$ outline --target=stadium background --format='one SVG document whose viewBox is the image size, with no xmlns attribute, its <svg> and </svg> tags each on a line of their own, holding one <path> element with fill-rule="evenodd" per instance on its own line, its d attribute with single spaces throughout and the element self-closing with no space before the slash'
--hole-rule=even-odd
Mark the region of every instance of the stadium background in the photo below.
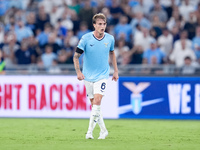
<svg viewBox="0 0 200 150">
<path fill-rule="evenodd" d="M 102 147 L 95 142 L 91 147 L 85 146 L 89 149 L 99 146 L 98 148 L 119 149 L 125 148 L 132 149 L 127 143 L 131 144 L 132 135 L 140 139 L 133 144 L 143 143 L 145 147 L 137 146 L 138 149 L 145 149 L 151 147 L 155 149 L 174 149 L 198 149 L 197 137 L 199 137 L 199 122 L 184 122 L 180 120 L 200 120 L 200 69 L 199 65 L 200 55 L 199 51 L 200 43 L 200 7 L 199 0 L 86 0 L 0 0 L 0 50 L 0 73 L 0 115 L 2 124 L 1 137 L 2 141 L 0 145 L 5 149 L 12 148 L 16 145 L 25 143 L 27 147 L 32 142 L 41 146 L 39 140 L 44 140 L 39 138 L 39 129 L 34 130 L 37 138 L 29 139 L 34 132 L 18 138 L 23 139 L 23 143 L 13 140 L 15 136 L 7 130 L 24 135 L 21 131 L 24 127 L 30 130 L 33 126 L 25 126 L 30 123 L 47 129 L 43 132 L 46 146 L 48 148 L 48 141 L 54 141 L 52 135 L 45 134 L 51 130 L 61 128 L 56 124 L 67 125 L 73 131 L 81 132 L 87 128 L 77 129 L 81 126 L 77 121 L 81 121 L 86 128 L 88 120 L 82 120 L 78 118 L 89 118 L 91 107 L 86 95 L 83 83 L 77 80 L 72 61 L 73 54 L 77 44 L 82 35 L 93 30 L 91 19 L 95 13 L 102 12 L 106 15 L 108 23 L 107 32 L 113 35 L 116 40 L 115 52 L 116 51 L 120 77 L 118 82 L 113 82 L 109 79 L 108 89 L 102 104 L 104 118 L 107 122 L 109 130 L 114 131 L 121 129 L 132 134 L 121 139 L 117 132 L 112 134 L 109 142 L 116 140 L 115 135 L 119 138 L 120 146 L 109 144 Z M 164 133 L 153 135 L 155 140 L 148 144 L 148 139 L 151 139 L 152 133 L 146 134 L 150 137 L 145 137 L 146 133 L 141 131 L 144 124 L 148 125 L 146 132 L 150 131 L 157 133 L 154 129 L 157 124 L 157 129 L 165 127 L 169 128 L 172 124 L 174 134 Z M 72 139 L 64 139 L 71 144 L 78 139 L 66 127 L 66 133 Z M 149 121 L 134 119 L 178 119 L 178 122 Z M 57 121 L 52 119 L 53 123 L 43 118 L 77 118 L 76 120 Z M 177 136 L 172 143 L 166 146 L 166 139 L 170 140 Z M 7 120 L 2 118 L 16 118 L 26 118 L 22 120 Z M 110 119 L 117 119 L 119 126 L 115 125 Z M 43 120 L 30 120 L 27 118 L 41 118 Z M 141 136 L 134 135 L 137 128 Z M 76 122 L 74 128 L 72 128 L 70 122 Z M 58 143 L 54 143 L 53 148 L 59 147 Z M 152 143 L 156 143 L 159 147 L 153 147 Z M 66 135 L 58 134 L 53 135 L 64 137 Z M 152 49 L 156 49 L 156 53 L 151 53 Z M 158 138 L 163 135 L 167 135 L 162 139 Z M 27 148 L 20 145 L 21 150 Z M 79 148 L 77 143 L 74 149 Z M 128 122 L 127 118 L 134 122 Z M 178 135 L 183 131 L 183 135 Z M 125 134 L 121 131 L 120 135 Z M 66 145 L 58 138 L 61 143 Z"/>
<path fill-rule="evenodd" d="M 115 48 L 119 69 L 120 80 L 115 84 L 110 82 L 112 94 L 109 89 L 104 106 L 105 118 L 133 117 L 140 118 L 180 118 L 195 119 L 199 118 L 200 108 L 199 75 L 199 51 L 200 43 L 199 12 L 199 0 L 174 0 L 170 1 L 158 0 L 127 0 L 123 1 L 115 0 L 105 0 L 100 1 L 90 0 L 79 1 L 61 0 L 56 1 L 50 0 L 1 0 L 1 34 L 0 38 L 1 46 L 1 83 L 0 87 L 1 97 L 0 104 L 1 110 L 5 113 L 1 113 L 1 117 L 23 117 L 22 113 L 27 117 L 52 117 L 56 117 L 76 118 L 87 117 L 90 110 L 89 102 L 85 95 L 85 89 L 81 82 L 76 81 L 72 58 L 78 42 L 82 35 L 93 30 L 92 23 L 92 17 L 95 13 L 102 12 L 106 15 L 108 24 L 107 28 L 107 32 L 113 35 L 116 40 Z M 113 104 L 113 113 L 109 112 L 108 104 Z M 48 114 L 48 109 L 52 110 L 51 114 L 45 116 L 45 112 Z M 80 114 L 83 110 L 87 111 L 86 115 Z M 41 111 L 44 113 L 43 115 L 35 115 Z M 79 62 L 82 64 L 82 57 Z M 186 57 L 191 60 L 185 60 Z M 68 106 L 66 110 L 65 104 Z M 20 75 L 15 77 L 16 74 Z M 136 90 L 144 89 L 140 91 Z"/>
</svg>

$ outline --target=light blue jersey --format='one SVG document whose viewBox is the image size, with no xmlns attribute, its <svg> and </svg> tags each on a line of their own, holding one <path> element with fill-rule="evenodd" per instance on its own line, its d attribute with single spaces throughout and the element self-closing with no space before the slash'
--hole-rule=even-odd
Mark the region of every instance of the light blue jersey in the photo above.
<svg viewBox="0 0 200 150">
<path fill-rule="evenodd" d="M 93 32 L 86 33 L 88 34 L 83 35 L 77 47 L 82 50 L 84 51 L 83 66 L 83 72 L 86 81 L 94 82 L 98 81 L 102 79 L 107 79 L 109 76 L 110 70 L 109 61 L 108 63 L 109 57 L 109 52 L 114 50 L 114 37 L 111 35 L 107 33 L 105 33 L 103 38 L 100 40 L 97 39 L 93 34 Z"/>
</svg>

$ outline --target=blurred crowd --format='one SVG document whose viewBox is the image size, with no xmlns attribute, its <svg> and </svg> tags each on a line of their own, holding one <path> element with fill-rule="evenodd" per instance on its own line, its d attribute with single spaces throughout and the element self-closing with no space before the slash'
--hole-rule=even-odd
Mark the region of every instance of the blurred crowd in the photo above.
<svg viewBox="0 0 200 150">
<path fill-rule="evenodd" d="M 119 65 L 136 64 L 173 64 L 178 67 L 199 66 L 200 62 L 200 0 L 0 0 L 0 55 L 3 59 L 0 60 L 0 70 L 2 64 L 7 66 L 15 64 L 37 64 L 38 66 L 47 68 L 59 64 L 73 64 L 73 55 L 81 36 L 93 30 L 92 22 L 92 18 L 94 14 L 101 12 L 105 14 L 107 18 L 107 32 L 113 35 L 116 41 L 115 46 L 116 57 Z M 82 58 L 79 62 L 82 63 Z"/>
</svg>

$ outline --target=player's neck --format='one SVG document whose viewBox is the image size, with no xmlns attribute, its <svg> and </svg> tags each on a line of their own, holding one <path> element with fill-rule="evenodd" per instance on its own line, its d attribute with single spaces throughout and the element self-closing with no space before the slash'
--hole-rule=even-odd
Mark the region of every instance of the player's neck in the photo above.
<svg viewBox="0 0 200 150">
<path fill-rule="evenodd" d="M 100 40 L 104 37 L 104 33 L 99 33 L 96 31 L 93 32 L 93 33 L 96 39 L 97 38 L 99 40 Z"/>
</svg>

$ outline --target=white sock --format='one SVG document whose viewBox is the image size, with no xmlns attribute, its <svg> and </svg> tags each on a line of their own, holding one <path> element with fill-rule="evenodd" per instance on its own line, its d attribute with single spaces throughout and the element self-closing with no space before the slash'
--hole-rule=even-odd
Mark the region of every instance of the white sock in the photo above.
<svg viewBox="0 0 200 150">
<path fill-rule="evenodd" d="M 98 122 L 99 126 L 101 130 L 101 132 L 105 132 L 107 130 L 104 122 L 102 113 L 100 111 L 100 116 Z"/>
<path fill-rule="evenodd" d="M 100 105 L 93 105 L 90 118 L 88 132 L 93 132 L 94 128 L 95 128 L 96 124 L 99 120 L 100 114 Z"/>
</svg>

